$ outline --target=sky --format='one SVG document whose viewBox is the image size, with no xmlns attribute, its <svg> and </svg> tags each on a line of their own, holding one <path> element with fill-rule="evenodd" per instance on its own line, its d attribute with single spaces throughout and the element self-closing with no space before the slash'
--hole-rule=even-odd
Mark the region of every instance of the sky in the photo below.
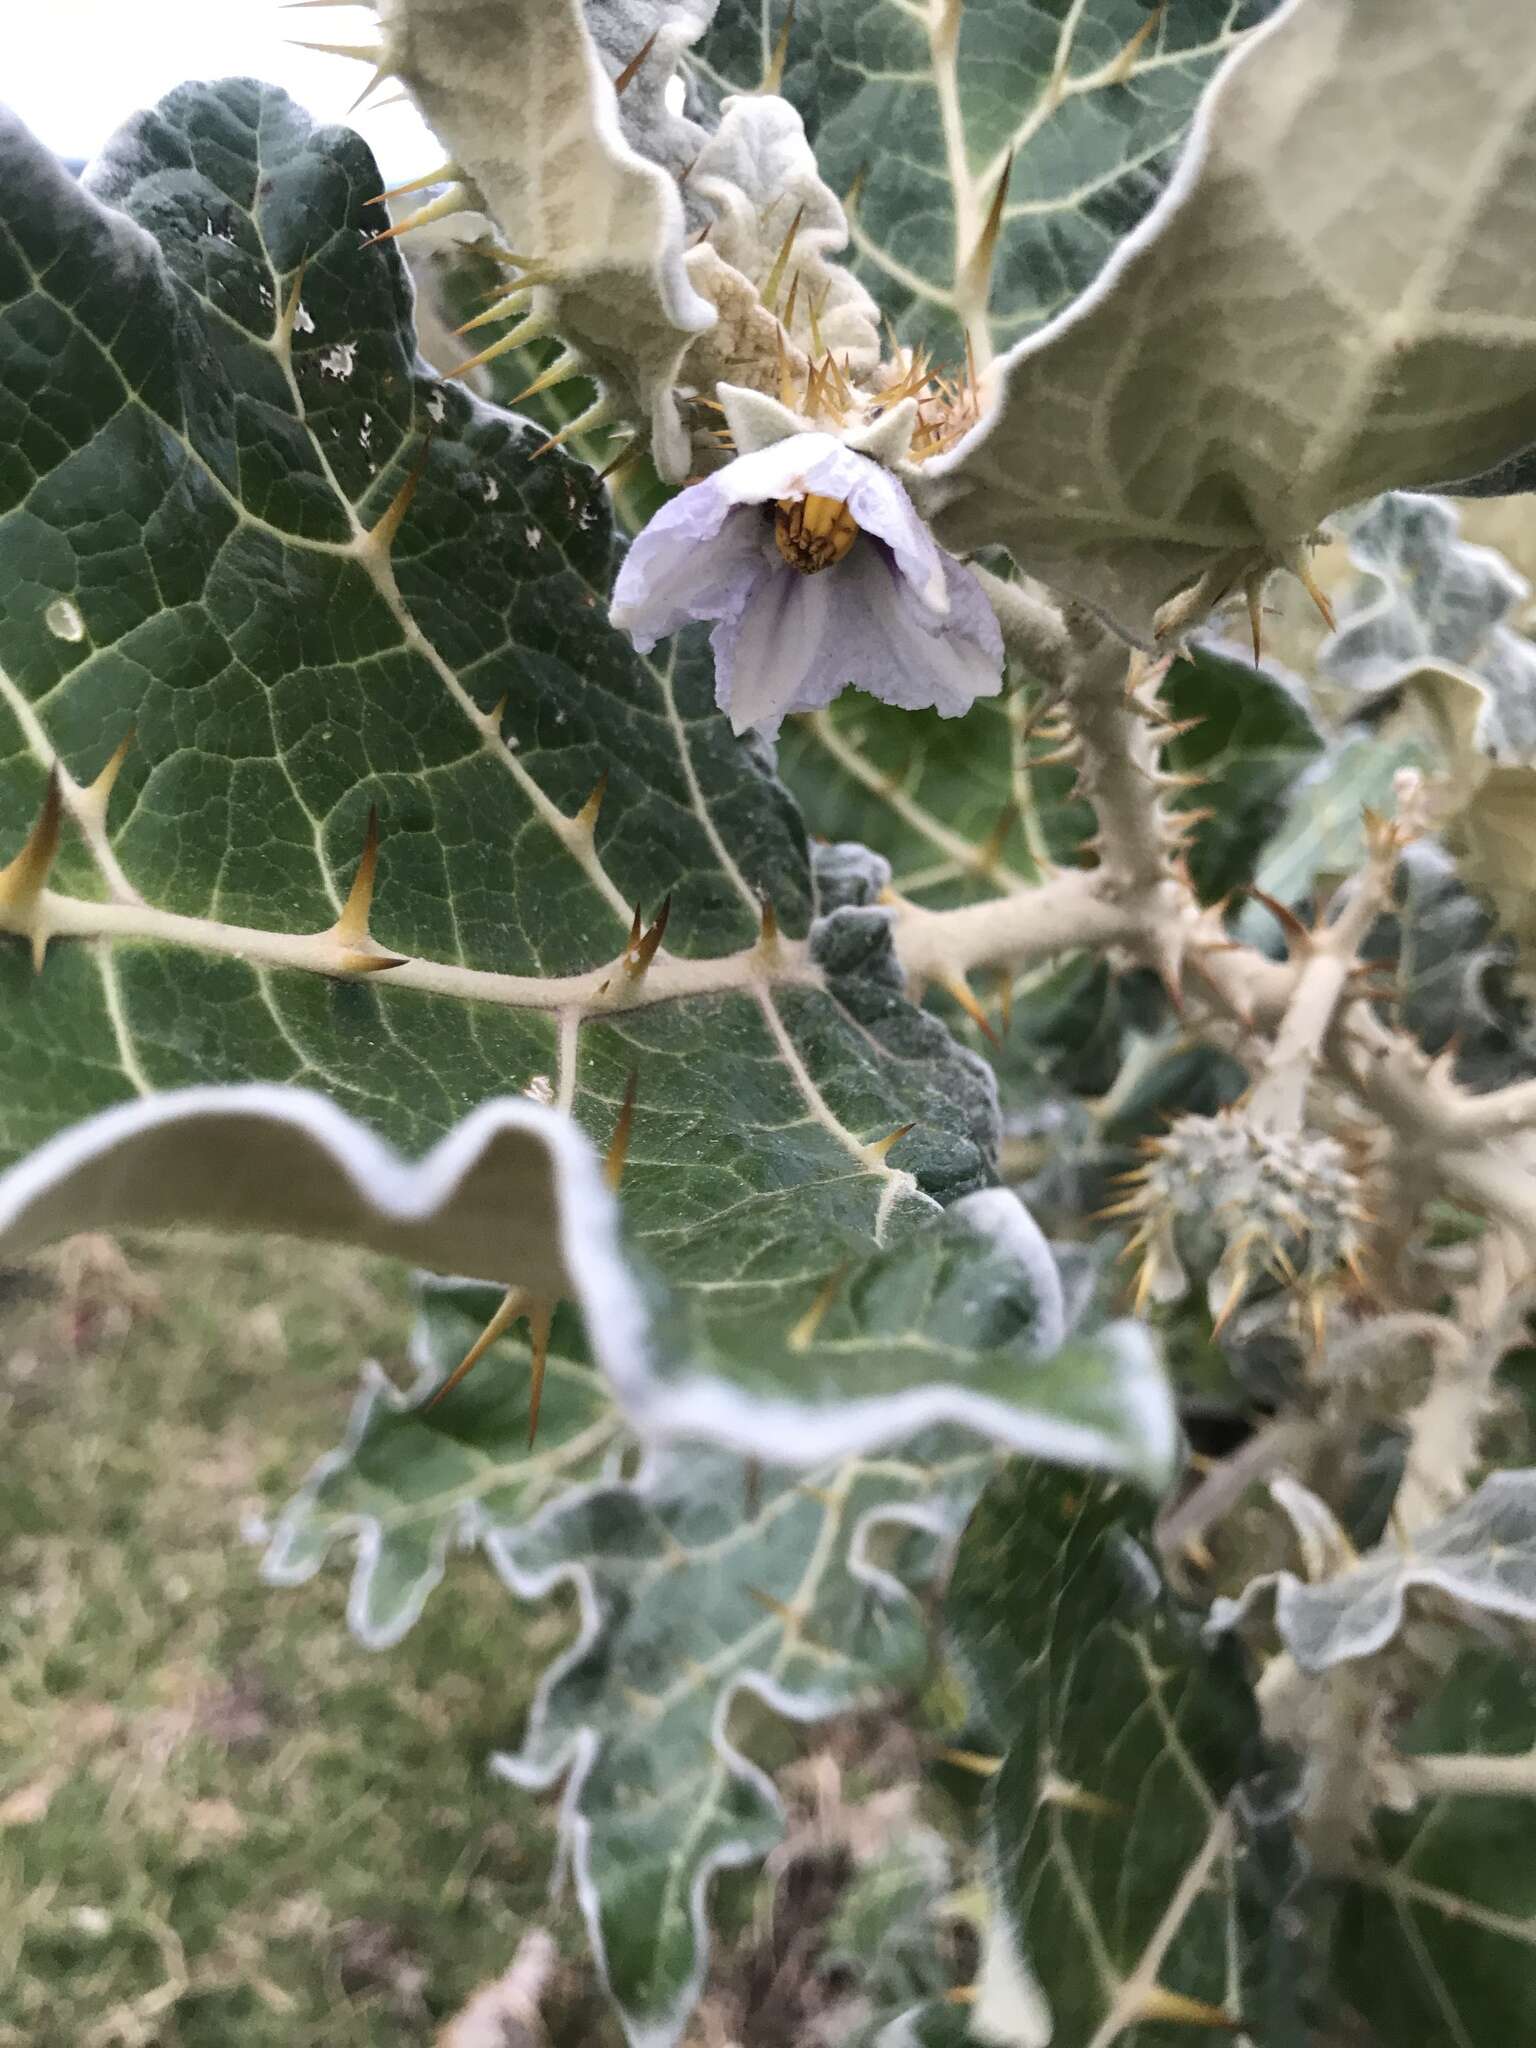
<svg viewBox="0 0 1536 2048">
<path fill-rule="evenodd" d="M 277 0 L 41 0 L 43 4 L 0 6 L 9 15 L 0 52 L 0 98 L 48 145 L 67 159 L 89 159 L 128 114 L 152 104 L 174 85 L 190 79 L 250 74 L 281 85 L 321 120 L 350 120 L 370 142 L 387 184 L 397 184 L 436 168 L 445 154 L 408 103 L 347 112 L 370 74 L 361 63 L 291 47 L 297 41 L 368 45 L 377 40 L 370 11 L 362 6 L 282 7 Z M 384 100 L 398 88 L 385 83 L 373 97 Z"/>
</svg>

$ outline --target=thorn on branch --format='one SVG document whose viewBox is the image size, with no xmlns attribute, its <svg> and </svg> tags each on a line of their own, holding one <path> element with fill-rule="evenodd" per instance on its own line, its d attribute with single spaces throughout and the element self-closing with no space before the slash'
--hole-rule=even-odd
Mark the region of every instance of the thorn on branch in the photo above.
<svg viewBox="0 0 1536 2048">
<path fill-rule="evenodd" d="M 61 775 L 57 762 L 50 767 L 39 812 L 22 849 L 0 873 L 0 913 L 4 913 L 11 929 L 30 939 L 34 972 L 42 972 L 49 934 L 45 916 L 44 890 L 58 851 L 63 813 Z"/>
<path fill-rule="evenodd" d="M 645 63 L 655 45 L 660 31 L 658 27 L 613 80 L 615 96 L 622 96 Z"/>
</svg>

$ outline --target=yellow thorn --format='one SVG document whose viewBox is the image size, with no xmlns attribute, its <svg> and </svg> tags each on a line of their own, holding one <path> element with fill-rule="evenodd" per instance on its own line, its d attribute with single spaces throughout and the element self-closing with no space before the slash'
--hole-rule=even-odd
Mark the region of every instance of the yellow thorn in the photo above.
<svg viewBox="0 0 1536 2048">
<path fill-rule="evenodd" d="M 632 1135 L 638 1089 L 638 1069 L 632 1069 L 627 1079 L 625 1091 L 605 1159 L 603 1171 L 605 1182 L 611 1191 L 616 1191 L 622 1179 Z"/>
<path fill-rule="evenodd" d="M 786 1339 L 789 1349 L 799 1354 L 810 1347 L 823 1320 L 830 1309 L 846 1277 L 847 1266 L 844 1261 L 828 1276 L 807 1309 L 790 1329 Z"/>
<path fill-rule="evenodd" d="M 290 40 L 289 46 L 377 65 L 384 54 L 382 46 L 365 46 Z"/>
<path fill-rule="evenodd" d="M 1310 565 L 1304 556 L 1298 554 L 1294 568 L 1298 579 L 1317 609 L 1330 632 L 1337 632 L 1337 620 L 1328 597 L 1317 583 L 1311 571 Z"/>
<path fill-rule="evenodd" d="M 456 182 L 443 194 L 407 215 L 400 221 L 374 235 L 366 246 L 372 246 L 398 238 L 447 216 L 464 210 L 472 204 L 472 196 L 466 186 Z"/>
<path fill-rule="evenodd" d="M 458 169 L 451 161 L 419 178 L 383 192 L 366 203 L 371 204 L 382 204 L 458 177 Z"/>
<path fill-rule="evenodd" d="M 795 409 L 796 397 L 792 372 L 786 348 L 786 339 L 781 325 L 776 328 L 775 341 L 777 375 L 780 401 L 788 408 Z M 809 394 L 809 382 L 806 390 Z"/>
<path fill-rule="evenodd" d="M 491 1347 L 531 1305 L 526 1289 L 511 1287 L 480 1336 L 448 1378 L 435 1390 L 424 1405 L 427 1410 L 434 1407 L 461 1382 Z"/>
<path fill-rule="evenodd" d="M 380 951 L 374 952 L 348 951 L 341 954 L 335 962 L 333 971 L 344 974 L 368 975 L 389 970 L 406 964 L 406 956 L 395 956 Z"/>
<path fill-rule="evenodd" d="M 375 91 L 393 75 L 391 70 L 382 61 L 371 78 L 346 111 L 349 116 L 355 112 L 372 96 Z M 392 96 L 390 100 L 379 104 L 392 104 L 397 99 L 402 99 L 407 96 L 402 93 Z"/>
<path fill-rule="evenodd" d="M 868 169 L 867 159 L 858 168 L 842 202 L 846 214 L 852 215 L 859 203 Z"/>
<path fill-rule="evenodd" d="M 57 852 L 62 820 L 62 798 L 60 772 L 57 763 L 50 767 L 38 816 L 20 852 L 0 873 L 0 912 L 9 913 L 15 929 L 30 937 L 34 970 L 41 973 L 49 934 L 41 914 L 43 892 Z"/>
<path fill-rule="evenodd" d="M 1038 1796 L 1040 1805 L 1050 1805 L 1103 1818 L 1127 1817 L 1131 1809 L 1076 1783 L 1050 1773 L 1042 1782 Z"/>
<path fill-rule="evenodd" d="M 81 801 L 89 803 L 99 817 L 104 819 L 112 790 L 135 740 L 135 729 L 131 725 L 113 753 L 81 796 Z"/>
<path fill-rule="evenodd" d="M 608 397 L 600 397 L 593 405 L 533 451 L 529 460 L 534 460 L 563 445 L 567 440 L 582 434 L 595 431 L 618 417 L 618 409 Z"/>
<path fill-rule="evenodd" d="M 987 838 L 977 849 L 973 864 L 984 872 L 988 871 L 1000 858 L 1017 815 L 1017 806 L 1010 798 L 1002 808 Z"/>
<path fill-rule="evenodd" d="M 1132 2016 L 1137 2024 L 1180 2024 L 1236 2033 L 1242 2022 L 1224 2009 L 1195 1998 L 1155 1985 L 1143 1993 Z"/>
<path fill-rule="evenodd" d="M 1310 946 L 1312 934 L 1291 908 L 1258 887 L 1248 885 L 1243 892 L 1267 909 L 1280 925 L 1288 940 L 1304 948 Z M 1211 947 L 1208 951 L 1232 949 Z"/>
<path fill-rule="evenodd" d="M 614 479 L 645 456 L 647 452 L 647 444 L 644 435 L 637 435 L 634 439 L 624 445 L 616 456 L 597 473 L 597 481 L 602 482 Z"/>
<path fill-rule="evenodd" d="M 792 278 L 784 313 L 782 317 L 782 324 L 785 331 L 791 334 L 801 275 L 801 270 L 797 267 Z"/>
<path fill-rule="evenodd" d="M 1005 202 L 1012 171 L 1013 153 L 1011 149 L 1004 165 L 984 224 L 966 265 L 970 289 L 979 303 L 984 304 L 989 294 L 991 271 L 1001 227 Z"/>
<path fill-rule="evenodd" d="M 1249 578 L 1245 585 L 1245 596 L 1249 621 L 1254 666 L 1258 667 L 1262 660 L 1262 608 L 1261 601 L 1265 578 L 1261 573 Z"/>
<path fill-rule="evenodd" d="M 609 770 L 605 767 L 601 772 L 592 789 L 572 821 L 574 825 L 581 828 L 590 834 L 594 832 L 598 821 L 609 780 Z"/>
<path fill-rule="evenodd" d="M 1235 1274 L 1224 1299 L 1212 1323 L 1211 1335 L 1214 1340 L 1221 1332 L 1239 1305 L 1246 1290 L 1249 1276 L 1245 1263 Z"/>
<path fill-rule="evenodd" d="M 789 0 L 788 8 L 773 50 L 764 71 L 760 90 L 766 94 L 778 94 L 781 89 L 790 38 L 795 18 L 796 0 Z"/>
<path fill-rule="evenodd" d="M 1133 1313 L 1138 1319 L 1143 1316 L 1150 1295 L 1154 1271 L 1152 1260 L 1149 1256 L 1143 1260 L 1138 1272 L 1132 1299 Z M 1137 1240 L 1126 1247 L 1127 1251 L 1135 1249 Z"/>
<path fill-rule="evenodd" d="M 1156 30 L 1164 13 L 1166 0 L 1158 0 L 1146 19 L 1131 36 L 1106 74 L 1106 83 L 1113 85 L 1125 84 L 1132 74 L 1136 58 L 1141 49 Z"/>
<path fill-rule="evenodd" d="M 631 938 L 624 955 L 623 964 L 626 973 L 634 980 L 639 980 L 648 970 L 661 945 L 669 919 L 672 898 L 670 892 L 663 902 L 653 924 L 641 935 L 632 927 Z"/>
<path fill-rule="evenodd" d="M 820 323 L 820 313 L 831 287 L 829 282 L 824 287 L 819 297 L 813 298 L 808 291 L 807 298 L 807 314 L 812 344 L 812 357 L 820 357 L 824 352 Z"/>
<path fill-rule="evenodd" d="M 867 1144 L 864 1149 L 867 1156 L 874 1160 L 883 1161 L 894 1147 L 916 1127 L 916 1119 L 899 1126 L 883 1138 Z"/>
<path fill-rule="evenodd" d="M 367 534 L 368 548 L 387 555 L 395 540 L 424 473 L 431 447 L 432 433 L 430 428 L 425 431 L 414 463 L 387 508 Z"/>
<path fill-rule="evenodd" d="M 447 381 L 460 378 L 509 351 L 523 346 L 526 342 L 541 338 L 550 331 L 548 324 L 540 317 L 534 316 L 445 374 Z"/>
<path fill-rule="evenodd" d="M 777 1597 L 748 1583 L 743 1589 L 758 1605 L 783 1624 L 788 1634 L 797 1636 L 801 1631 L 804 1617 L 797 1608 Z"/>
<path fill-rule="evenodd" d="M 369 805 L 363 848 L 347 899 L 329 935 L 348 948 L 366 948 L 371 942 L 369 923 L 377 869 L 379 831 L 377 806 Z"/>
<path fill-rule="evenodd" d="M 454 331 L 455 335 L 462 335 L 480 327 L 510 319 L 526 310 L 526 305 L 533 289 L 531 285 L 520 284 L 496 296 L 490 305 Z M 513 332 L 513 339 L 502 338 L 499 347 L 506 348 L 545 338 L 554 331 L 552 321 L 545 315 L 528 313 Z"/>
<path fill-rule="evenodd" d="M 934 1752 L 934 1759 L 977 1776 L 991 1777 L 1001 1770 L 1004 1759 L 972 1751 L 941 1747 Z"/>
<path fill-rule="evenodd" d="M 825 385 L 830 359 L 829 355 L 822 359 L 810 358 L 807 362 L 807 368 L 803 410 L 807 417 L 814 418 L 822 411 L 827 397 Z"/>
<path fill-rule="evenodd" d="M 963 975 L 957 973 L 946 977 L 939 977 L 940 984 L 990 1042 L 996 1046 L 1001 1043 L 997 1033 Z"/>
<path fill-rule="evenodd" d="M 521 391 L 508 401 L 508 405 L 517 405 L 532 396 L 563 383 L 580 374 L 583 359 L 576 350 L 566 350 L 560 357 Z"/>
<path fill-rule="evenodd" d="M 1014 982 L 1012 970 L 1001 967 L 998 971 L 998 994 L 1000 1017 L 1001 1035 L 1005 1040 L 1011 1035 L 1014 1007 Z"/>
<path fill-rule="evenodd" d="M 765 894 L 761 899 L 761 912 L 759 941 L 764 949 L 771 949 L 776 945 L 779 935 L 779 928 L 775 909 L 771 900 Z"/>
<path fill-rule="evenodd" d="M 774 263 L 760 293 L 761 301 L 770 311 L 774 310 L 777 296 L 793 245 L 803 219 L 805 208 L 803 202 L 794 215 Z"/>
<path fill-rule="evenodd" d="M 1326 1332 L 1327 1305 L 1321 1290 L 1315 1289 L 1306 1298 L 1306 1304 L 1311 1330 L 1314 1352 L 1320 1353 L 1323 1348 Z"/>
<path fill-rule="evenodd" d="M 540 1299 L 531 1302 L 528 1309 L 531 1361 L 528 1446 L 531 1450 L 535 1443 L 547 1363 L 554 1303 Z"/>
<path fill-rule="evenodd" d="M 300 304 L 302 288 L 307 262 L 307 257 L 300 259 L 279 320 L 279 338 L 285 346 L 290 342 Z"/>
<path fill-rule="evenodd" d="M 652 50 L 659 34 L 659 27 L 651 35 L 613 81 L 616 96 L 622 95 L 641 69 Z"/>
</svg>

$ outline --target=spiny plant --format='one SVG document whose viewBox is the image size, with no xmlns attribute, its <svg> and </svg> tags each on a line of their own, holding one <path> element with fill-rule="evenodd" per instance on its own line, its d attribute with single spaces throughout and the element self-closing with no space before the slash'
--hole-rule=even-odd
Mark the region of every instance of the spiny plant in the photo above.
<svg viewBox="0 0 1536 2048">
<path fill-rule="evenodd" d="M 14 1258 L 74 1230 L 200 1225 L 352 1240 L 422 1268 L 410 1387 L 367 1367 L 350 1428 L 281 1517 L 265 1569 L 290 1584 L 351 1549 L 351 1624 L 369 1645 L 396 1641 L 471 1543 L 522 1602 L 574 1588 L 580 1617 L 501 1773 L 553 1789 L 599 1968 L 634 2043 L 680 2041 L 709 1979 L 715 1873 L 762 1860 L 784 1827 L 769 1728 L 878 1704 L 916 1720 L 957 1841 L 828 1930 L 854 1985 L 838 2038 L 883 2043 L 1346 2042 L 1487 2048 L 1535 2030 L 1536 1471 L 1528 1468 L 1536 1053 L 1528 1013 L 1536 676 L 1520 577 L 1433 489 L 1518 500 L 1536 481 L 1536 311 L 1527 204 L 1536 156 L 1536 26 L 1518 0 L 1073 0 L 384 0 L 370 65 L 416 100 L 451 161 L 389 195 L 360 139 L 250 81 L 184 87 L 127 125 L 77 183 L 12 121 L 0 129 L 0 1253 Z M 980 1930 L 974 1982 L 939 1932 L 958 1915 Z"/>
</svg>

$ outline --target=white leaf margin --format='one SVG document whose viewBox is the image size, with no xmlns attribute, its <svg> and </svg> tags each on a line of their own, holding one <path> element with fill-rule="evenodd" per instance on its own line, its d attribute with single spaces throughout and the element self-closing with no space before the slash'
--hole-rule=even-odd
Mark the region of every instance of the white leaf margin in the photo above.
<svg viewBox="0 0 1536 2048">
<path fill-rule="evenodd" d="M 629 1423 L 645 1439 L 705 1439 L 771 1464 L 802 1468 L 867 1452 L 941 1424 L 957 1425 L 1022 1454 L 1114 1472 L 1157 1486 L 1178 1464 L 1181 1439 L 1172 1392 L 1147 1329 L 1127 1320 L 1094 1333 L 1113 1364 L 1120 1432 L 1030 1406 L 1026 1367 L 1016 1404 L 943 1380 L 836 1405 L 758 1396 L 658 1356 L 646 1293 L 621 1244 L 621 1212 L 590 1142 L 567 1113 L 520 1098 L 497 1098 L 479 1106 L 418 1161 L 408 1161 L 350 1115 L 317 1093 L 275 1084 L 253 1083 L 171 1091 L 107 1109 L 62 1133 L 0 1177 L 0 1259 L 19 1258 L 75 1231 L 189 1227 L 305 1236 L 360 1245 L 428 1269 L 570 1298 L 582 1315 L 592 1358 Z M 1065 1323 L 1060 1277 L 1048 1245 L 1016 1195 L 998 1187 L 963 1197 L 943 1213 L 1013 1258 L 1040 1303 L 1043 1339 L 1059 1346 Z"/>
<path fill-rule="evenodd" d="M 1496 1472 L 1455 1509 L 1417 1537 L 1414 1551 L 1371 1553 L 1354 1569 L 1310 1585 L 1286 1570 L 1260 1575 L 1236 1597 L 1215 1600 L 1206 1629 L 1213 1635 L 1237 1627 L 1266 1596 L 1274 1594 L 1276 1630 L 1300 1669 L 1315 1677 L 1341 1663 L 1371 1657 L 1386 1647 L 1404 1626 L 1410 1591 L 1435 1590 L 1460 1606 L 1529 1623 L 1536 1622 L 1536 1467 Z M 1523 1587 L 1503 1568 L 1508 1564 L 1525 1573 Z"/>
<path fill-rule="evenodd" d="M 576 1637 L 540 1678 L 519 1751 L 493 1753 L 491 1772 L 526 1791 L 543 1792 L 564 1780 L 559 1813 L 561 1852 L 568 1857 L 591 1948 L 606 1986 L 611 1983 L 601 1930 L 601 1897 L 591 1864 L 591 1825 L 579 1808 L 585 1784 L 600 1751 L 600 1736 L 588 1727 L 546 1758 L 536 1756 L 552 1699 L 566 1674 L 584 1659 L 608 1624 L 588 1569 L 564 1562 L 540 1571 L 527 1571 L 517 1563 L 513 1532 L 492 1528 L 482 1540 L 495 1571 L 520 1599 L 540 1603 L 562 1587 L 575 1592 L 580 1616 Z M 713 1749 L 732 1777 L 754 1789 L 771 1819 L 783 1824 L 786 1808 L 772 1777 L 731 1742 L 727 1729 L 739 1695 L 748 1692 L 785 1719 L 805 1726 L 847 1710 L 844 1691 L 790 1693 L 764 1672 L 748 1668 L 722 1683 L 710 1724 Z M 760 1861 L 762 1847 L 746 1835 L 721 1842 L 694 1872 L 689 1891 L 689 1918 L 696 1959 L 695 1969 L 670 2012 L 650 2024 L 638 2024 L 626 2010 L 623 2018 L 630 2048 L 675 2048 L 701 1996 L 712 1952 L 707 1896 L 716 1873 Z M 914 1604 L 913 1590 L 869 1555 L 877 1532 L 900 1526 L 951 1544 L 959 1535 L 957 1519 L 922 1503 L 895 1503 L 864 1509 L 849 1529 L 847 1559 L 850 1576 L 888 1602 Z M 606 1488 L 600 1483 L 564 1495 L 532 1519 L 528 1531 Z M 636 1475 L 631 1488 L 643 1499 L 655 1475 L 650 1463 Z"/>
</svg>

